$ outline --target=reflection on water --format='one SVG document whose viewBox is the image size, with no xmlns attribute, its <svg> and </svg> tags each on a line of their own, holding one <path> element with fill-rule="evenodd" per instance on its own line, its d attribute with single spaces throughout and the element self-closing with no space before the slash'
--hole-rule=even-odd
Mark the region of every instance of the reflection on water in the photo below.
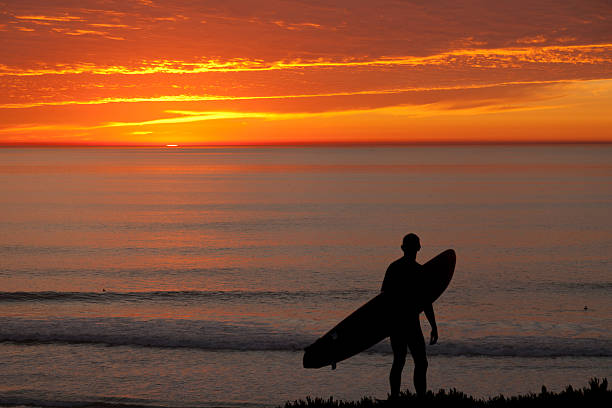
<svg viewBox="0 0 612 408">
<path fill-rule="evenodd" d="M 612 145 L 590 146 L 500 146 L 309 148 L 106 149 L 0 149 L 0 317 L 3 321 L 2 339 L 17 341 L 16 334 L 32 334 L 30 341 L 68 341 L 63 349 L 101 340 L 95 336 L 128 337 L 139 347 L 155 340 L 135 334 L 139 329 L 154 335 L 160 330 L 173 342 L 211 345 L 213 339 L 230 339 L 237 349 L 264 350 L 269 343 L 274 351 L 298 349 L 378 292 L 387 265 L 401 255 L 399 244 L 405 232 L 414 231 L 421 237 L 420 263 L 452 247 L 458 253 L 457 270 L 451 286 L 436 304 L 441 343 L 434 353 L 457 357 L 485 342 L 492 356 L 525 354 L 534 343 L 537 356 L 561 355 L 585 358 L 598 349 L 603 356 L 612 355 L 612 303 L 609 297 L 612 242 Z M 353 375 L 368 375 L 362 366 Z M 464 375 L 476 379 L 476 371 Z"/>
</svg>

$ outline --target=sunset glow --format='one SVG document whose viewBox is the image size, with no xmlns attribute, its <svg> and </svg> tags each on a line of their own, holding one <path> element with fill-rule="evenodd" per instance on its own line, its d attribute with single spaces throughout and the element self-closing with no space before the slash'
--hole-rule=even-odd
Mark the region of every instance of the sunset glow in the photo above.
<svg viewBox="0 0 612 408">
<path fill-rule="evenodd" d="M 331 3 L 235 0 L 218 3 L 175 1 L 116 1 L 86 0 L 73 4 L 59 1 L 5 2 L 0 17 L 1 56 L 0 63 L 0 144 L 152 145 L 163 146 L 317 143 L 612 142 L 612 5 L 599 1 L 554 2 L 473 2 L 467 6 L 443 0 L 424 3 L 343 1 Z"/>
</svg>

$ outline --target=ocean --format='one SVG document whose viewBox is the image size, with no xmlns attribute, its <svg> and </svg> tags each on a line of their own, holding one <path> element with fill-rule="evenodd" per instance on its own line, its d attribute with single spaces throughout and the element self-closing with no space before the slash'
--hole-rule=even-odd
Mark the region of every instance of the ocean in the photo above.
<svg viewBox="0 0 612 408">
<path fill-rule="evenodd" d="M 549 390 L 585 386 L 591 377 L 612 378 L 612 145 L 593 145 L 467 146 L 148 148 L 0 148 L 0 405 L 78 407 L 94 404 L 169 407 L 275 406 L 311 395 L 353 400 L 366 396 L 386 399 L 392 355 L 387 341 L 339 364 L 337 369 L 302 369 L 302 349 L 378 292 L 388 264 L 401 256 L 401 238 L 410 231 L 420 236 L 422 248 L 416 259 L 422 264 L 447 248 L 456 249 L 457 265 L 453 282 L 434 305 L 439 331 L 439 344 L 429 347 L 428 389 L 453 388 L 481 397 L 536 392 L 545 384 Z M 410 356 L 403 374 L 402 389 L 413 389 Z M 422 318 L 423 334 L 429 335 L 428 323 Z"/>
</svg>

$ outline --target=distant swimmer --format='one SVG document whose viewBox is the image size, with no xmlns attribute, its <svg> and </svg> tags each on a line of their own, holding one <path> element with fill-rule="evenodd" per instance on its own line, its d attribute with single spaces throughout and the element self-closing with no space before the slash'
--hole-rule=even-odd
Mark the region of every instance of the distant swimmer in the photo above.
<svg viewBox="0 0 612 408">
<path fill-rule="evenodd" d="M 404 253 L 403 257 L 391 263 L 386 272 L 380 291 L 391 297 L 392 308 L 391 315 L 392 326 L 390 340 L 394 356 L 389 378 L 391 391 L 390 398 L 397 398 L 400 392 L 401 378 L 408 350 L 409 349 L 414 362 L 414 384 L 417 395 L 422 396 L 426 394 L 426 374 L 428 365 L 425 342 L 421 328 L 419 317 L 420 313 L 419 308 L 414 305 L 419 303 L 419 299 L 422 295 L 424 278 L 422 266 L 416 262 L 416 254 L 421 249 L 419 237 L 412 233 L 404 236 L 401 248 Z M 431 326 L 430 345 L 436 344 L 438 337 L 437 327 L 433 307 L 430 302 L 425 302 L 423 310 Z"/>
</svg>

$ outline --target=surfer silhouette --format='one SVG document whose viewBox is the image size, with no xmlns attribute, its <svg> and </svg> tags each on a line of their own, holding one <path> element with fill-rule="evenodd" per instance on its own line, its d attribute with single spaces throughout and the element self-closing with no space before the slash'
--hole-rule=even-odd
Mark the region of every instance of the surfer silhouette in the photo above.
<svg viewBox="0 0 612 408">
<path fill-rule="evenodd" d="M 389 378 L 391 391 L 390 397 L 395 398 L 399 396 L 402 371 L 404 367 L 408 349 L 409 349 L 414 362 L 414 384 L 417 395 L 422 396 L 426 394 L 426 374 L 428 365 L 425 342 L 421 328 L 419 317 L 420 313 L 418 307 L 422 285 L 423 278 L 421 265 L 416 262 L 416 254 L 421 249 L 419 237 L 411 232 L 403 238 L 401 248 L 405 255 L 389 265 L 384 278 L 381 290 L 389 299 L 391 307 L 390 318 L 392 326 L 390 340 L 394 356 Z M 431 303 L 424 305 L 424 313 L 431 326 L 430 344 L 435 344 L 438 339 L 437 327 L 433 307 Z"/>
</svg>

